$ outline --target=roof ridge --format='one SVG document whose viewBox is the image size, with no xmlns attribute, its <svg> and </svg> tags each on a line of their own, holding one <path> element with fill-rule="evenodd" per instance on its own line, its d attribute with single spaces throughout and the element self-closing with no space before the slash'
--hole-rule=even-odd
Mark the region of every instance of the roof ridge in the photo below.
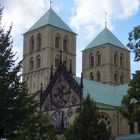
<svg viewBox="0 0 140 140">
<path fill-rule="evenodd" d="M 70 32 L 74 33 L 70 27 L 56 14 L 52 8 L 50 8 L 44 15 L 39 18 L 40 19 L 36 21 L 35 24 L 32 25 L 27 32 L 29 32 L 39 28 L 47 25 L 51 25 L 53 26 L 67 31 Z"/>
<path fill-rule="evenodd" d="M 90 42 L 84 50 L 100 46 L 106 44 L 111 44 L 115 46 L 116 47 L 117 47 L 128 50 L 118 38 L 106 27 Z"/>
<path fill-rule="evenodd" d="M 123 44 L 112 32 L 106 27 L 108 32 L 112 34 L 112 37 L 113 35 L 116 39 L 118 41 L 125 47 Z"/>
</svg>

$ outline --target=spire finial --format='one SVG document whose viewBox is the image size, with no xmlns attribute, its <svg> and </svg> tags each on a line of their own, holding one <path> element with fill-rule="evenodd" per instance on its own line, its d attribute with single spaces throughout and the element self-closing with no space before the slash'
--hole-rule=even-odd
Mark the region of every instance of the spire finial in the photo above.
<svg viewBox="0 0 140 140">
<path fill-rule="evenodd" d="M 51 0 L 50 1 L 50 7 L 51 9 L 52 1 Z"/>
<path fill-rule="evenodd" d="M 107 12 L 105 12 L 105 26 L 107 29 Z"/>
</svg>

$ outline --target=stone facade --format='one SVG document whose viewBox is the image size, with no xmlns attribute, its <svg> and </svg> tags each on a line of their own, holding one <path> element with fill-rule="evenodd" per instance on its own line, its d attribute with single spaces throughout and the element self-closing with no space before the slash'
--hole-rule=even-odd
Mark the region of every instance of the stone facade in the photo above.
<svg viewBox="0 0 140 140">
<path fill-rule="evenodd" d="M 29 93 L 33 93 L 41 89 L 41 84 L 42 82 L 44 88 L 46 87 L 49 81 L 50 76 L 50 72 L 51 64 L 53 67 L 54 72 L 60 62 L 60 51 L 62 51 L 62 60 L 66 65 L 67 69 L 69 69 L 71 64 L 72 73 L 75 74 L 76 72 L 76 34 L 48 25 L 49 26 L 42 27 L 38 29 L 28 32 L 24 34 L 24 41 L 23 62 L 23 80 L 27 81 L 29 90 Z M 67 48 L 64 48 L 64 42 L 65 43 L 65 47 Z"/>
<path fill-rule="evenodd" d="M 99 110 L 101 117 L 101 119 L 105 122 L 108 129 L 111 129 L 112 135 L 115 136 L 124 134 L 128 134 L 129 132 L 129 128 L 127 120 L 122 117 L 118 111 L 116 107 L 111 106 L 102 104 L 97 104 L 97 106 Z"/>
<path fill-rule="evenodd" d="M 58 68 L 54 74 L 51 68 L 51 76 L 50 81 L 48 85 L 45 90 L 41 90 L 40 99 L 41 107 L 41 111 L 44 112 L 48 113 L 50 120 L 55 127 L 58 133 L 62 133 L 66 127 L 70 124 L 70 120 L 74 117 L 76 113 L 78 113 L 81 108 L 83 100 L 82 87 L 83 87 L 82 84 L 78 83 L 77 82 L 71 72 L 66 69 L 65 65 L 61 63 L 62 64 L 59 64 Z"/>
<path fill-rule="evenodd" d="M 67 70 L 71 70 L 74 76 L 76 72 L 76 34 L 54 26 L 50 25 L 46 25 L 27 32 L 24 35 L 23 61 L 23 81 L 27 81 L 29 93 L 33 93 L 41 90 L 41 84 L 44 91 L 49 83 L 50 85 L 51 67 L 53 66 L 52 72 L 55 73 L 57 67 L 60 63 L 61 59 L 67 68 Z M 106 44 L 88 49 L 82 51 L 82 65 L 83 77 L 86 79 L 92 80 L 113 85 L 124 84 L 129 82 L 130 78 L 130 55 L 128 50 L 114 46 L 110 44 Z M 114 136 L 128 133 L 128 124 L 126 120 L 117 112 L 117 107 L 104 104 L 97 103 L 97 107 L 98 107 L 101 114 L 101 119 L 106 123 L 108 128 L 111 129 L 112 133 Z M 44 100 L 42 108 L 44 112 L 44 107 L 48 105 L 46 105 L 46 100 L 50 100 L 49 96 Z M 52 116 L 54 112 L 58 113 L 57 112 L 57 108 L 56 109 L 53 108 L 50 113 Z M 71 107 L 67 105 L 66 109 L 61 109 L 65 112 Z M 77 106 L 72 106 L 73 110 Z M 68 81 L 65 78 L 64 81 Z M 77 94 L 76 92 L 73 93 Z M 70 83 L 66 82 L 68 84 Z"/>
<path fill-rule="evenodd" d="M 84 50 L 83 49 L 82 58 L 83 58 L 82 65 L 82 69 L 84 76 L 85 79 L 93 80 L 98 81 L 104 83 L 109 83 L 113 85 L 121 84 L 125 84 L 129 82 L 130 78 L 130 55 L 129 51 L 118 47 L 116 47 L 110 44 L 106 44 L 104 45 L 103 45 L 88 49 Z"/>
<path fill-rule="evenodd" d="M 96 46 L 86 49 L 82 51 L 82 66 L 83 76 L 85 79 L 92 80 L 107 84 L 111 84 L 113 86 L 118 85 L 125 84 L 129 83 L 130 79 L 130 52 L 126 49 L 120 48 L 122 47 L 115 46 L 112 44 L 107 43 L 102 45 Z M 101 118 L 106 124 L 109 129 L 111 129 L 112 135 L 117 136 L 115 135 L 128 134 L 129 132 L 129 128 L 127 120 L 124 119 L 120 114 L 117 109 L 117 107 L 108 105 L 102 104 L 97 103 L 97 107 L 99 108 L 99 112 L 101 113 Z"/>
</svg>

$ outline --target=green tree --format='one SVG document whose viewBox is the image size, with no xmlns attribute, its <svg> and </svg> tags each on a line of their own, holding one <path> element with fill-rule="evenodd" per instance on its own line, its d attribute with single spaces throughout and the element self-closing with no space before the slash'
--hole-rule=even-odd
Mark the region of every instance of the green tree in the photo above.
<svg viewBox="0 0 140 140">
<path fill-rule="evenodd" d="M 98 110 L 96 107 L 96 106 L 92 99 L 91 101 L 89 94 L 83 104 L 83 107 L 81 111 L 74 121 L 72 125 L 71 124 L 67 130 L 66 129 L 65 135 L 65 139 L 68 140 L 109 140 L 110 136 L 110 132 L 106 129 L 106 124 L 99 120 L 100 116 Z"/>
<path fill-rule="evenodd" d="M 134 122 L 138 122 L 139 126 L 140 124 L 140 71 L 137 71 L 136 74 L 133 75 L 133 79 L 131 80 L 129 84 L 129 88 L 127 92 L 127 95 L 124 96 L 122 100 L 122 105 L 119 109 L 124 118 L 126 118 L 128 120 L 130 128 L 130 133 L 134 133 Z M 139 127 L 139 133 L 140 131 L 140 125 Z"/>
<path fill-rule="evenodd" d="M 36 99 L 37 97 L 37 93 L 35 94 L 28 94 L 26 83 L 22 82 L 21 79 L 21 74 L 22 64 L 21 60 L 17 65 L 16 58 L 16 54 L 12 51 L 13 45 L 12 47 L 12 42 L 11 35 L 10 35 L 12 27 L 10 26 L 8 31 L 5 31 L 1 24 L 3 8 L 1 6 L 0 9 L 0 138 L 5 137 L 8 139 L 13 140 L 17 140 L 21 139 L 28 140 L 44 140 L 42 139 L 54 140 L 56 139 L 54 130 L 52 126 L 49 122 L 46 115 L 45 116 L 41 113 L 38 111 L 39 103 Z"/>
<path fill-rule="evenodd" d="M 135 57 L 134 61 L 140 61 L 140 25 L 136 27 L 134 27 L 134 29 L 129 33 L 129 37 L 128 40 L 129 38 L 129 43 L 127 45 L 130 49 L 130 50 L 134 51 L 135 55 Z"/>
<path fill-rule="evenodd" d="M 49 123 L 51 122 L 49 122 L 47 117 L 41 113 L 38 113 L 38 114 L 31 116 L 30 117 L 32 118 L 28 119 L 27 123 L 28 121 L 28 127 L 26 124 L 26 127 L 22 127 L 20 130 L 20 133 L 16 138 L 16 140 L 20 140 L 18 139 L 23 140 L 57 140 L 55 130 L 52 124 Z M 13 139 L 14 140 L 15 140 L 15 138 Z"/>
</svg>

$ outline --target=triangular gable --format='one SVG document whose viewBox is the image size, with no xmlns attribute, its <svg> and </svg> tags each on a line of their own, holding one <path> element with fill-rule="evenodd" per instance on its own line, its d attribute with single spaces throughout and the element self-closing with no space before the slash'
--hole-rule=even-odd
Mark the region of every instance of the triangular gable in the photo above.
<svg viewBox="0 0 140 140">
<path fill-rule="evenodd" d="M 58 68 L 55 73 L 51 76 L 50 81 L 48 85 L 44 91 L 42 92 L 41 97 L 41 105 L 43 108 L 43 110 L 52 110 L 56 108 L 60 108 L 72 106 L 77 106 L 81 104 L 82 96 L 82 91 L 83 89 L 81 85 L 76 81 L 74 77 L 71 73 L 71 72 L 67 70 L 64 64 L 60 64 L 58 67 Z M 46 109 L 43 107 L 45 103 L 46 101 L 48 105 L 46 105 L 47 107 Z M 64 94 L 66 95 L 63 95 Z"/>
</svg>

